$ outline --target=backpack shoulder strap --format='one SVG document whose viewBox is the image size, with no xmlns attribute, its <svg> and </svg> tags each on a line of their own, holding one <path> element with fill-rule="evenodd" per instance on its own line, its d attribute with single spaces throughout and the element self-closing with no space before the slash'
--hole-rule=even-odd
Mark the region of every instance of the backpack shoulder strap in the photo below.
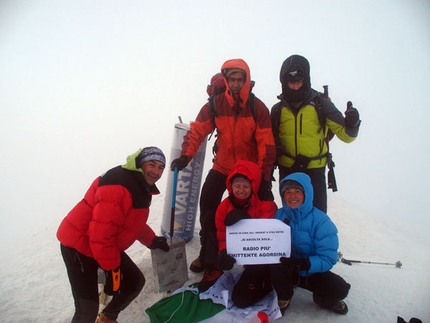
<svg viewBox="0 0 430 323">
<path fill-rule="evenodd" d="M 218 115 L 216 111 L 216 95 L 218 94 L 213 94 L 208 98 L 209 104 L 210 114 L 211 122 L 213 126 L 214 129 L 213 130 L 208 138 L 208 142 L 210 140 L 216 129 L 215 117 L 219 116 Z"/>
<path fill-rule="evenodd" d="M 280 100 L 278 103 L 277 103 L 272 107 L 270 115 L 271 115 L 272 131 L 274 136 L 275 142 L 278 142 L 279 140 L 279 128 L 281 112 L 282 104 Z"/>
<path fill-rule="evenodd" d="M 252 116 L 253 116 L 255 122 L 257 119 L 256 115 L 255 102 L 255 94 L 252 92 L 250 92 L 248 98 L 248 100 Z"/>
<path fill-rule="evenodd" d="M 315 97 L 314 100 L 315 105 L 314 105 L 318 118 L 320 126 L 318 132 L 323 131 L 324 131 L 325 125 L 326 124 L 325 119 L 323 116 L 322 108 L 321 95 L 323 95 L 319 92 L 317 92 Z"/>
</svg>

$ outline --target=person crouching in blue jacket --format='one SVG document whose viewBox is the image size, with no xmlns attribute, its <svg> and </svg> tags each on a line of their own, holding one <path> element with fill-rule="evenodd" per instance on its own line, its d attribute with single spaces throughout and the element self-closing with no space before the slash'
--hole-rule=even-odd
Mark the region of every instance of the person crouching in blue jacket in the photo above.
<svg viewBox="0 0 430 323">
<path fill-rule="evenodd" d="M 321 307 L 328 309 L 338 314 L 344 314 L 348 313 L 348 307 L 343 300 L 348 294 L 350 286 L 343 278 L 330 271 L 337 262 L 339 241 L 337 228 L 328 215 L 313 206 L 313 188 L 309 176 L 304 173 L 298 172 L 289 175 L 282 179 L 279 185 L 283 208 L 278 209 L 275 215 L 276 218 L 288 224 L 291 228 L 291 258 L 281 257 L 280 261 L 285 267 L 287 274 L 291 276 L 291 285 L 287 287 L 291 290 L 291 298 L 293 294 L 293 287 L 301 287 L 313 292 L 313 301 Z"/>
</svg>

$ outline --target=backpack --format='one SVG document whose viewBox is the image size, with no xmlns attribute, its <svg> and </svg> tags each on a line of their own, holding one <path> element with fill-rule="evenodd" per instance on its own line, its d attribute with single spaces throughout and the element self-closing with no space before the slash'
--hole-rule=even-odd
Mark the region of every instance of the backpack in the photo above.
<svg viewBox="0 0 430 323">
<path fill-rule="evenodd" d="M 221 73 L 217 73 L 219 74 L 214 75 L 211 80 L 211 84 L 207 86 L 207 92 L 209 96 L 208 100 L 209 102 L 210 116 L 212 124 L 214 129 L 208 138 L 208 142 L 209 141 L 217 128 L 216 127 L 215 119 L 218 115 L 216 109 L 216 97 L 221 94 L 225 92 L 226 88 L 224 81 L 224 77 Z M 248 97 L 248 101 L 251 111 L 251 113 L 255 121 L 257 120 L 256 116 L 255 105 L 255 97 L 254 93 L 250 92 Z M 218 149 L 216 139 L 212 149 L 213 155 L 215 155 Z M 255 84 L 255 81 L 251 81 L 251 91 Z M 214 135 L 217 137 L 217 134 Z"/>
<path fill-rule="evenodd" d="M 327 146 L 327 154 L 324 156 L 319 156 L 312 159 L 317 159 L 327 157 L 327 165 L 329 170 L 327 176 L 328 188 L 333 190 L 333 192 L 337 192 L 337 186 L 334 171 L 335 164 L 332 158 L 329 147 L 329 142 L 334 136 L 334 134 L 329 128 L 325 137 L 325 141 Z M 319 131 L 324 131 L 326 125 L 326 121 L 323 116 L 322 109 L 322 102 L 321 98 L 326 98 L 330 100 L 328 93 L 328 85 L 323 85 L 324 93 L 318 92 L 314 100 L 314 107 L 316 111 L 320 125 Z M 272 125 L 273 133 L 275 141 L 277 147 L 281 147 L 279 140 L 279 123 L 281 111 L 281 105 L 279 102 L 274 108 L 274 113 L 271 114 Z M 289 156 L 293 158 L 295 157 Z"/>
</svg>

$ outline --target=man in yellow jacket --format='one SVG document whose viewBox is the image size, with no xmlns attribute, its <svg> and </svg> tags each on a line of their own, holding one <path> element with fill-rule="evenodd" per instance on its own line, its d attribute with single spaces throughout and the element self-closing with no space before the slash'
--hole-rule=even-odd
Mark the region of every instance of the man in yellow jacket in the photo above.
<svg viewBox="0 0 430 323">
<path fill-rule="evenodd" d="M 310 73 L 310 66 L 308 61 L 305 57 L 298 55 L 292 55 L 283 62 L 280 73 L 280 81 L 282 85 L 282 94 L 277 97 L 281 100 L 272 107 L 271 114 L 273 132 L 277 150 L 277 162 L 280 180 L 292 173 L 300 171 L 310 176 L 314 192 L 314 206 L 326 213 L 327 209 L 327 187 L 325 174 L 328 156 L 328 141 L 327 136 L 329 131 L 337 136 L 341 140 L 347 143 L 354 141 L 358 135 L 359 128 L 361 123 L 357 109 L 349 106 L 344 116 L 329 99 L 323 97 L 316 91 L 311 88 Z"/>
</svg>

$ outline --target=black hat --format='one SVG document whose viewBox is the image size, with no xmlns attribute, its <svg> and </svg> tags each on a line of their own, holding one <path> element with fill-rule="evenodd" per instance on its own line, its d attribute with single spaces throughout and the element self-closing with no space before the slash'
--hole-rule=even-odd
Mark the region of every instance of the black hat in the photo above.
<svg viewBox="0 0 430 323">
<path fill-rule="evenodd" d="M 310 88 L 310 66 L 308 61 L 305 57 L 298 55 L 292 55 L 285 60 L 282 65 L 280 73 L 280 80 L 283 85 L 286 82 L 293 81 L 304 80 Z"/>
<path fill-rule="evenodd" d="M 284 76 L 284 80 L 287 82 L 291 82 L 304 81 L 306 76 L 304 70 L 299 66 L 293 66 L 286 72 Z"/>
</svg>

